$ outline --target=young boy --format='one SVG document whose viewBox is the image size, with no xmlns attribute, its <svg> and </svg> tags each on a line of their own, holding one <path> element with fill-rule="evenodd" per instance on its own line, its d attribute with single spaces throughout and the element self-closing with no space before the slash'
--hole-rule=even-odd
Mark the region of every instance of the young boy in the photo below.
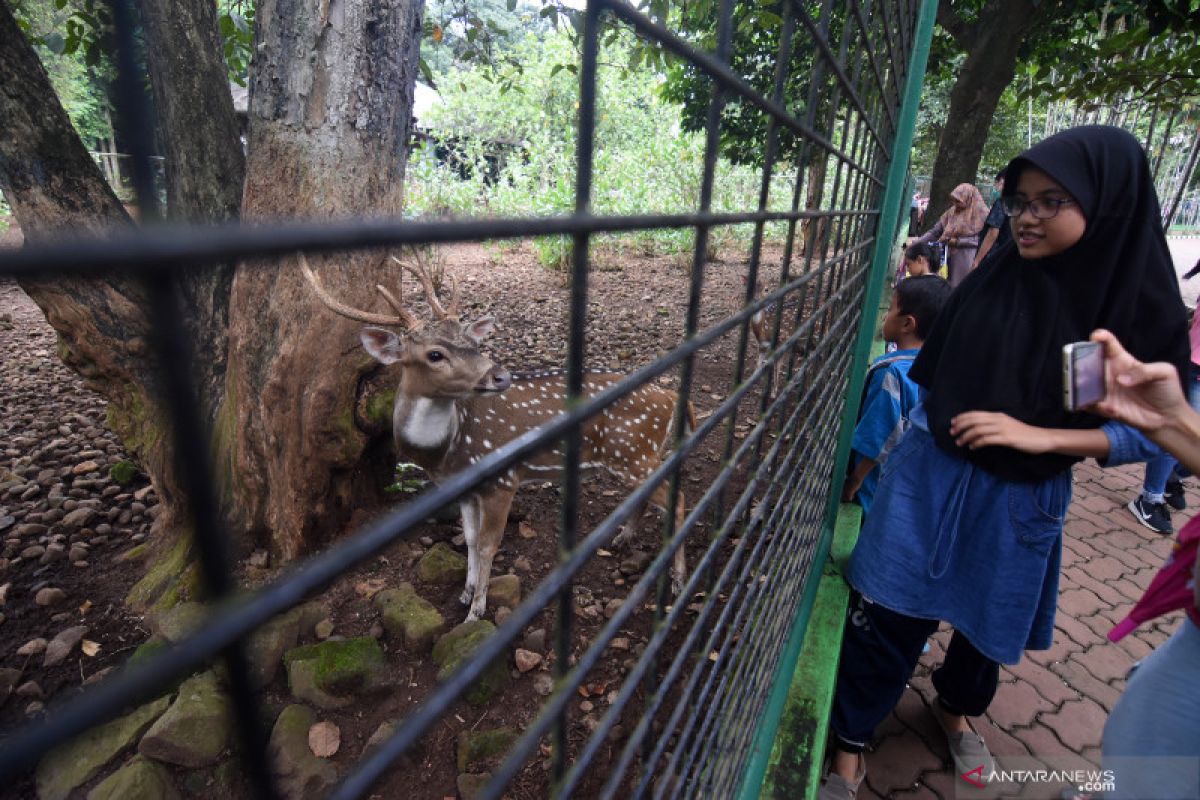
<svg viewBox="0 0 1200 800">
<path fill-rule="evenodd" d="M 898 283 L 894 290 L 891 304 L 882 326 L 884 340 L 897 345 L 898 349 L 877 359 L 868 370 L 866 391 L 852 442 L 852 470 L 843 488 L 843 501 L 850 502 L 856 497 L 867 514 L 879 479 L 879 466 L 908 427 L 908 414 L 918 401 L 918 386 L 907 377 L 909 369 L 951 291 L 949 283 L 939 276 L 926 274 L 913 276 Z"/>
</svg>

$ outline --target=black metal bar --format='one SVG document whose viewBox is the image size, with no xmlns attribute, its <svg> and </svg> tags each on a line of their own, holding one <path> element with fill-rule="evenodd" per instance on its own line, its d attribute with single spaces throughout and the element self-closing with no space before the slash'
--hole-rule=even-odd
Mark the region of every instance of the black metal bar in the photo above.
<svg viewBox="0 0 1200 800">
<path fill-rule="evenodd" d="M 848 156 L 834 145 L 831 140 L 805 125 L 751 87 L 737 75 L 710 56 L 693 48 L 685 41 L 618 0 L 597 0 L 615 15 L 624 20 L 644 36 L 656 40 L 666 49 L 702 67 L 709 77 L 743 98 L 748 100 L 777 119 L 788 128 L 821 147 L 839 160 L 848 161 Z"/>
<path fill-rule="evenodd" d="M 14 277 L 103 276 L 114 269 L 130 275 L 202 268 L 214 262 L 261 259 L 292 254 L 297 251 L 324 252 L 418 244 L 436 244 L 586 233 L 616 233 L 643 230 L 691 228 L 704 224 L 711 227 L 842 214 L 878 215 L 877 209 L 859 212 L 761 212 L 657 215 L 548 217 L 527 219 L 490 219 L 437 222 L 367 219 L 334 223 L 278 223 L 268 227 L 233 223 L 199 228 L 191 226 L 164 224 L 147 229 L 115 232 L 111 237 L 61 237 L 53 243 L 30 245 L 21 249 L 0 251 L 0 274 Z"/>
</svg>

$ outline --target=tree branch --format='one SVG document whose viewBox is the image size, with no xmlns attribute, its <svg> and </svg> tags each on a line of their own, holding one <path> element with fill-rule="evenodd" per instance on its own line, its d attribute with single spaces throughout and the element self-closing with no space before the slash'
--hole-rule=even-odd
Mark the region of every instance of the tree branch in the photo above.
<svg viewBox="0 0 1200 800">
<path fill-rule="evenodd" d="M 955 41 L 962 49 L 969 50 L 973 45 L 977 34 L 975 26 L 964 21 L 958 14 L 949 2 L 938 2 L 936 21 Z"/>
</svg>

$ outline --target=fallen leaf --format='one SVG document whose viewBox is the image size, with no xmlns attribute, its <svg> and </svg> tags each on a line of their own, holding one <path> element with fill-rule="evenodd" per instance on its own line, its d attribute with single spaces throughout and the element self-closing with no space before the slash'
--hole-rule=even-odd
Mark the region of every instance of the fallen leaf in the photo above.
<svg viewBox="0 0 1200 800">
<path fill-rule="evenodd" d="M 7 594 L 11 586 L 11 581 L 10 583 L 6 583 L 0 586 L 0 605 L 6 604 Z"/>
<path fill-rule="evenodd" d="M 340 730 L 336 724 L 327 721 L 317 723 L 310 727 L 308 734 L 308 744 L 312 753 L 318 757 L 327 758 L 337 753 L 340 745 Z"/>
<path fill-rule="evenodd" d="M 709 653 L 708 660 L 713 662 L 717 661 L 719 657 L 719 653 L 715 650 Z"/>
<path fill-rule="evenodd" d="M 537 531 L 527 521 L 521 520 L 518 525 L 518 532 L 521 537 L 527 539 L 531 539 L 537 536 Z"/>
<path fill-rule="evenodd" d="M 604 549 L 597 549 L 597 555 L 603 557 L 612 557 L 613 554 L 611 552 Z"/>
<path fill-rule="evenodd" d="M 84 654 L 90 657 L 95 657 L 101 648 L 100 644 L 96 642 L 85 639 L 81 641 L 80 648 Z"/>
<path fill-rule="evenodd" d="M 355 589 L 356 593 L 369 600 L 386 586 L 386 581 L 383 579 L 370 579 L 356 584 Z"/>
<path fill-rule="evenodd" d="M 85 600 L 85 602 L 80 606 L 78 610 L 81 615 L 86 615 L 90 611 L 94 604 L 89 600 Z"/>
<path fill-rule="evenodd" d="M 585 698 L 590 697 L 590 692 L 586 686 L 582 685 L 576 688 L 579 695 Z"/>
</svg>

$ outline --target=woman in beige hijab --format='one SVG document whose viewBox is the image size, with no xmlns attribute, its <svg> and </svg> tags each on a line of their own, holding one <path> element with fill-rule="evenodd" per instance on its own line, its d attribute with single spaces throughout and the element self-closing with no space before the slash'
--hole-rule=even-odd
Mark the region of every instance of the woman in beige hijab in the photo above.
<svg viewBox="0 0 1200 800">
<path fill-rule="evenodd" d="M 957 286 L 969 272 L 979 244 L 979 238 L 987 218 L 988 208 L 977 188 L 970 183 L 961 183 L 950 194 L 952 205 L 929 231 L 911 242 L 927 243 L 938 240 L 948 248 L 948 279 L 952 286 Z"/>
</svg>

